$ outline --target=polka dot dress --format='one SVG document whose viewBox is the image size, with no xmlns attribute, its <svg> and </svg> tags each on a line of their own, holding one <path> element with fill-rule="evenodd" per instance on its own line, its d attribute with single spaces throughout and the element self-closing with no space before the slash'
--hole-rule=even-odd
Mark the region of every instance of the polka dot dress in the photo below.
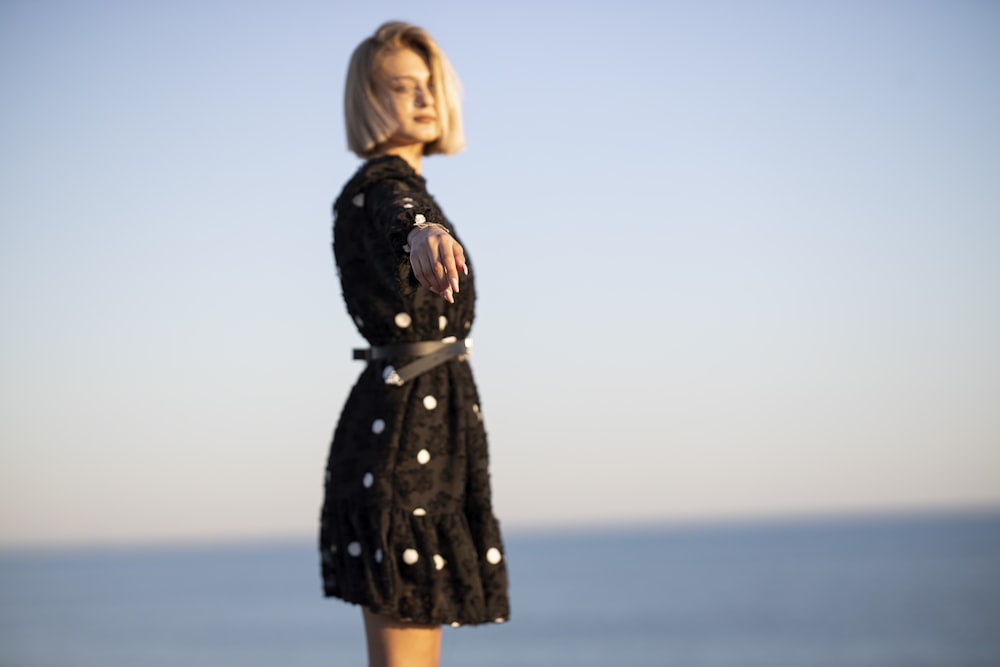
<svg viewBox="0 0 1000 667">
<path fill-rule="evenodd" d="M 335 430 L 328 461 L 319 542 L 325 595 L 365 606 L 376 613 L 413 622 L 459 626 L 503 622 L 509 618 L 505 551 L 498 523 L 492 511 L 486 434 L 481 404 L 468 360 L 454 359 L 400 385 L 395 371 L 411 360 L 404 358 L 372 361 L 365 367 L 348 397 Z M 461 289 L 452 305 L 415 283 L 404 246 L 409 229 L 421 218 L 455 231 L 426 190 L 425 182 L 400 158 L 384 157 L 368 161 L 348 184 L 334 206 L 334 249 L 347 311 L 370 345 L 468 337 L 474 317 L 475 291 L 474 274 L 461 277 Z"/>
</svg>

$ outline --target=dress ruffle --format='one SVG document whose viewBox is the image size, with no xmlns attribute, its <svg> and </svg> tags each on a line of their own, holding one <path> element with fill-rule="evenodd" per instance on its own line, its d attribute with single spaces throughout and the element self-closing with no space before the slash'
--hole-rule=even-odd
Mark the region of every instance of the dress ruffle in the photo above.
<svg viewBox="0 0 1000 667">
<path fill-rule="evenodd" d="M 417 516 L 401 508 L 394 508 L 381 515 L 373 515 L 364 508 L 350 503 L 339 503 L 330 510 L 322 528 L 322 542 L 329 545 L 322 554 L 325 594 L 367 607 L 374 612 L 418 623 L 467 625 L 506 621 L 509 615 L 504 560 L 498 525 L 490 513 L 481 514 L 474 522 L 462 513 L 433 516 Z"/>
</svg>

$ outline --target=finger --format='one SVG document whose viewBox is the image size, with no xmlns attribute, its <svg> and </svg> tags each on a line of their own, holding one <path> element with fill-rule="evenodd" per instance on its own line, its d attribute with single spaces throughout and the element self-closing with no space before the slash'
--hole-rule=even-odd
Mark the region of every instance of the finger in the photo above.
<svg viewBox="0 0 1000 667">
<path fill-rule="evenodd" d="M 452 241 L 452 244 L 442 244 L 441 253 L 441 260 L 445 273 L 444 277 L 454 293 L 459 293 L 459 271 L 456 265 L 455 250 L 456 247 L 461 248 L 458 244 Z"/>
<path fill-rule="evenodd" d="M 437 273 L 442 272 L 439 264 L 428 259 L 429 255 L 423 252 L 415 252 L 411 254 L 411 267 L 413 268 L 414 274 L 420 284 L 451 303 L 454 303 L 453 295 L 447 285 L 442 284 L 442 280 Z"/>
<path fill-rule="evenodd" d="M 410 260 L 414 275 L 420 284 L 429 289 L 436 291 L 431 279 L 433 276 L 431 269 L 430 271 L 429 263 L 423 253 L 417 252 L 413 252 L 410 256 Z"/>
<path fill-rule="evenodd" d="M 454 303 L 452 282 L 449 277 L 449 271 L 443 260 L 445 256 L 442 249 L 449 248 L 453 240 L 447 233 L 437 234 L 429 232 L 422 238 L 414 238 L 414 249 L 410 252 L 411 266 L 418 281 L 422 285 L 451 303 Z M 457 272 L 454 268 L 454 260 L 452 259 L 452 274 L 457 277 Z"/>
<path fill-rule="evenodd" d="M 460 268 L 464 275 L 468 276 L 469 270 L 463 248 L 457 241 L 454 245 L 454 251 L 453 256 L 456 266 Z"/>
<path fill-rule="evenodd" d="M 449 286 L 447 267 L 442 262 L 439 254 L 435 254 L 433 257 L 432 262 L 434 282 L 437 291 L 440 293 Z"/>
<path fill-rule="evenodd" d="M 427 277 L 430 289 L 435 292 L 443 296 L 444 290 L 449 286 L 448 273 L 446 268 L 441 260 L 441 242 L 440 237 L 431 236 L 427 240 L 426 252 L 427 264 L 429 271 Z"/>
</svg>

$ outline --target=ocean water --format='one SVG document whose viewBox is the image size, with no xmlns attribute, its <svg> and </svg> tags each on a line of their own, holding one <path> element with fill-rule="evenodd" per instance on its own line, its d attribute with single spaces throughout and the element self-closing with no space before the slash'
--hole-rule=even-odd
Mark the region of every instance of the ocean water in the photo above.
<svg viewBox="0 0 1000 667">
<path fill-rule="evenodd" d="M 648 528 L 567 534 L 508 534 L 507 557 L 512 583 L 512 621 L 502 625 L 444 630 L 443 667 L 1000 667 L 1000 515 L 979 514 Z M 362 627 L 358 608 L 321 597 L 316 553 L 311 541 L 287 543 L 0 553 L 0 664 L 4 667 L 362 667 L 365 663 Z"/>
</svg>

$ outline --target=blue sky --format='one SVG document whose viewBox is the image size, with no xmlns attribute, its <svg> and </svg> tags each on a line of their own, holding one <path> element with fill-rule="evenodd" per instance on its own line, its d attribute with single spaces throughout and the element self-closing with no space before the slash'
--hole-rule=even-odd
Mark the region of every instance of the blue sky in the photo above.
<svg viewBox="0 0 1000 667">
<path fill-rule="evenodd" d="M 359 163 L 345 148 L 341 105 L 344 70 L 353 46 L 387 18 L 407 19 L 431 29 L 463 77 L 468 151 L 425 161 L 425 176 L 474 257 L 480 295 L 474 362 L 491 439 L 496 511 L 510 528 L 1000 505 L 1000 115 L 1000 8 L 989 2 L 671 2 L 567 3 L 132 2 L 6 2 L 0 12 L 0 176 L 0 309 L 0 544 L 305 535 L 316 528 L 327 442 L 358 367 L 349 357 L 359 339 L 344 312 L 330 254 L 330 202 Z"/>
</svg>

